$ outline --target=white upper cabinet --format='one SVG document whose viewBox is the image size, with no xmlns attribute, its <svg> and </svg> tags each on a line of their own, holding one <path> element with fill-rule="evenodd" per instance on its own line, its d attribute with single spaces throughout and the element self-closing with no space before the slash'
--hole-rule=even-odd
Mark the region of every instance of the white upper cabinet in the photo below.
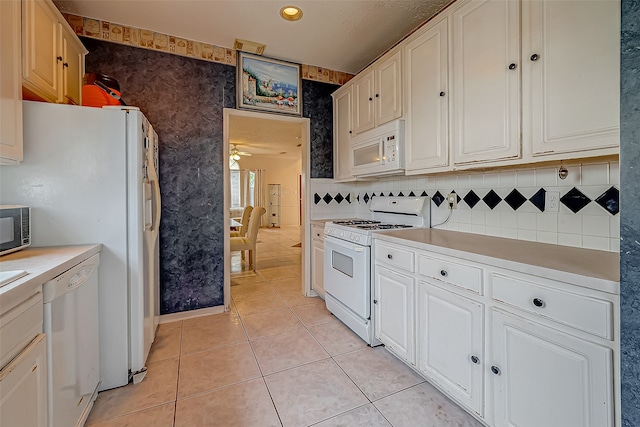
<svg viewBox="0 0 640 427">
<path fill-rule="evenodd" d="M 584 2 L 531 0 L 522 3 L 522 31 L 523 125 L 523 144 L 535 155 L 583 151 L 588 155 L 590 150 L 619 146 L 619 96 L 620 2 L 601 0 Z"/>
<path fill-rule="evenodd" d="M 86 51 L 84 47 L 80 42 L 75 34 L 71 32 L 68 28 L 62 26 L 62 34 L 61 38 L 63 63 L 62 66 L 62 91 L 58 99 L 59 102 L 81 105 L 81 95 L 84 73 L 84 58 Z"/>
<path fill-rule="evenodd" d="M 494 0 L 463 1 L 454 8 L 451 15 L 452 23 L 452 142 L 454 163 L 459 164 L 491 161 L 520 157 L 520 110 L 519 87 L 520 83 L 519 2 Z"/>
<path fill-rule="evenodd" d="M 431 168 L 444 167 L 449 166 L 449 136 L 448 127 L 449 123 L 448 62 L 448 26 L 449 18 L 445 17 L 434 24 L 430 24 L 412 36 L 404 47 L 405 95 L 406 110 L 405 119 L 405 138 L 406 168 L 408 172 Z"/>
<path fill-rule="evenodd" d="M 353 114 L 354 134 L 368 130 L 402 116 L 401 50 L 396 50 L 380 60 L 373 66 L 353 79 L 353 93 L 354 99 Z"/>
<path fill-rule="evenodd" d="M 16 164 L 23 160 L 22 128 L 21 75 L 20 59 L 21 55 L 21 4 L 19 0 L 2 0 L 0 4 L 0 164 Z"/>
<path fill-rule="evenodd" d="M 353 133 L 352 128 L 352 86 L 347 86 L 340 89 L 333 94 L 334 118 L 334 145 L 333 150 L 334 164 L 333 179 L 347 179 L 352 178 L 350 156 L 351 156 L 350 143 L 351 137 Z"/>
</svg>

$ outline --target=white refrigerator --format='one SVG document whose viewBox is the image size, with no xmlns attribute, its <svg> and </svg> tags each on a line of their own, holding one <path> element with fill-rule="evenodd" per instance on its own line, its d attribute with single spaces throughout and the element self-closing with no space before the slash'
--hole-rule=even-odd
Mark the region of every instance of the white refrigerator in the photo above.
<svg viewBox="0 0 640 427">
<path fill-rule="evenodd" d="M 136 107 L 115 107 L 97 108 L 24 101 L 24 161 L 19 166 L 0 166 L 0 204 L 20 204 L 32 207 L 32 247 L 100 243 L 104 245 L 99 273 L 100 391 L 128 384 L 130 377 L 136 382 L 144 377 L 146 359 L 153 340 L 158 321 L 159 305 L 158 229 L 160 217 L 160 194 L 158 182 L 158 164 L 157 135 L 143 114 Z"/>
</svg>

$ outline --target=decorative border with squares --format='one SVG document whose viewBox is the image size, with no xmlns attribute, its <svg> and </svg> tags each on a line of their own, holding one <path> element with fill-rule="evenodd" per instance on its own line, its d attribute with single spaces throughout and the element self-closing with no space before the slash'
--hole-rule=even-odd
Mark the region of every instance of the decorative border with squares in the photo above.
<svg viewBox="0 0 640 427">
<path fill-rule="evenodd" d="M 508 195 L 503 198 L 493 189 L 480 191 L 469 190 L 463 197 L 457 196 L 458 204 L 462 201 L 472 209 L 482 202 L 493 211 L 502 201 L 516 211 L 528 202 L 534 205 L 541 212 L 545 212 L 545 195 L 547 190 L 540 188 L 534 195 L 527 199 L 518 189 L 513 189 Z M 612 216 L 619 213 L 619 189 L 612 186 L 593 200 L 575 187 L 570 190 L 560 197 L 560 202 L 574 213 L 578 213 L 591 203 L 596 203 Z M 402 197 L 429 196 L 426 191 L 410 191 L 406 195 L 401 191 L 396 193 L 392 192 L 372 192 L 358 193 L 355 201 L 351 200 L 351 193 L 344 196 L 340 193 L 333 195 L 327 193 L 323 196 L 317 193 L 314 194 L 314 203 L 317 205 L 323 202 L 328 205 L 334 200 L 338 205 L 345 201 L 347 205 L 355 202 L 367 204 L 372 197 L 384 197 L 393 196 Z M 430 196 L 434 204 L 439 207 L 443 204 L 446 198 L 440 191 L 436 191 Z M 453 189 L 450 193 L 456 193 Z M 479 193 L 484 195 L 480 198 Z"/>
<path fill-rule="evenodd" d="M 233 49 L 181 38 L 174 36 L 143 29 L 136 28 L 72 14 L 63 13 L 64 17 L 77 35 L 122 44 L 179 55 L 202 60 L 236 66 L 237 51 Z M 349 73 L 332 70 L 312 65 L 301 64 L 301 75 L 302 79 L 342 85 L 355 76 Z"/>
</svg>

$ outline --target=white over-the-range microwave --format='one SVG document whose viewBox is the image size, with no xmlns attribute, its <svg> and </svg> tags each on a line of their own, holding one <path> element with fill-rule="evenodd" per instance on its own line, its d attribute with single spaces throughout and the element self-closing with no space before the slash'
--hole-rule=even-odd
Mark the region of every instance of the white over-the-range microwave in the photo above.
<svg viewBox="0 0 640 427">
<path fill-rule="evenodd" d="M 403 173 L 405 168 L 404 159 L 404 120 L 395 120 L 358 135 L 351 140 L 351 165 L 352 175 L 358 177 L 391 175 Z"/>
</svg>

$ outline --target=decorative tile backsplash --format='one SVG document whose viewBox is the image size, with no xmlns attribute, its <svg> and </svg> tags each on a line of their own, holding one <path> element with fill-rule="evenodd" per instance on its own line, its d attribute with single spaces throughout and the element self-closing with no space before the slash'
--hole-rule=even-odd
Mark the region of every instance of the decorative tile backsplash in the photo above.
<svg viewBox="0 0 640 427">
<path fill-rule="evenodd" d="M 156 32 L 76 15 L 63 13 L 65 18 L 77 35 L 153 50 L 165 52 L 212 62 L 216 62 L 236 66 L 236 50 Z M 328 69 L 312 65 L 301 64 L 301 75 L 303 79 L 342 85 L 351 79 L 355 75 L 347 73 Z"/>
<path fill-rule="evenodd" d="M 427 196 L 431 198 L 432 224 L 442 223 L 450 213 L 445 198 L 450 193 L 456 193 L 458 203 L 449 220 L 437 228 L 564 245 L 612 251 L 618 251 L 620 243 L 619 196 L 619 171 L 617 162 L 568 166 L 569 175 L 564 181 L 558 177 L 557 169 L 553 167 L 517 169 L 496 172 L 451 174 L 440 176 L 388 178 L 370 182 L 337 183 L 327 180 L 315 180 L 311 183 L 314 194 L 313 218 L 369 217 L 368 204 L 372 197 L 405 196 Z M 545 203 L 547 192 L 558 192 L 558 212 L 550 211 Z"/>
</svg>

